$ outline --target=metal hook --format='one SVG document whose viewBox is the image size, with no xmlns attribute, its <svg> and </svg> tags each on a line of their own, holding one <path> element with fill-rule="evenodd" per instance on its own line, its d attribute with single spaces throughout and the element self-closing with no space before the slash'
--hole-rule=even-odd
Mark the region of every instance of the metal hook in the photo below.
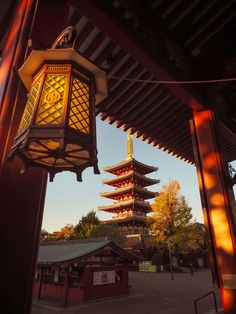
<svg viewBox="0 0 236 314">
<path fill-rule="evenodd" d="M 64 48 L 74 48 L 75 43 L 77 35 L 75 28 L 73 26 L 69 26 L 65 29 L 64 29 L 56 39 L 51 47 L 51 49 Z"/>
</svg>

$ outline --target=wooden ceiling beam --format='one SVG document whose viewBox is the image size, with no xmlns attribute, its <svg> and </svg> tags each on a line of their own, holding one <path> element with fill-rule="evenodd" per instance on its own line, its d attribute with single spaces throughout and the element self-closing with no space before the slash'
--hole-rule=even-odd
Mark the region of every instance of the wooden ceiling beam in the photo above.
<svg viewBox="0 0 236 314">
<path fill-rule="evenodd" d="M 168 102 L 170 103 L 174 102 L 175 103 L 177 101 L 173 101 L 171 100 L 171 96 L 172 95 L 164 93 L 166 94 L 159 95 L 159 97 L 157 97 L 152 101 L 150 106 L 146 107 L 146 105 L 144 104 L 142 112 L 141 111 L 138 117 L 137 116 L 136 112 L 135 115 L 131 118 L 134 120 L 135 118 L 135 123 L 139 124 L 140 123 L 142 124 L 145 129 L 146 124 L 147 125 L 149 125 L 149 121 L 148 121 L 150 117 L 154 117 L 156 112 L 158 112 L 165 109 L 164 107 L 166 103 L 168 107 Z"/>
<path fill-rule="evenodd" d="M 167 143 L 178 144 L 176 145 L 187 142 L 191 142 L 191 140 L 190 136 L 188 137 L 186 137 L 186 133 L 187 135 L 188 133 L 186 129 L 182 127 L 178 129 L 173 128 L 169 127 L 171 128 L 168 128 L 168 132 L 166 132 L 166 129 L 162 128 L 163 129 L 158 128 L 157 127 L 156 132 L 152 132 L 153 135 L 162 138 L 162 141 L 164 138 Z"/>
<path fill-rule="evenodd" d="M 78 1 L 73 1 L 73 4 L 79 12 L 86 16 L 95 25 L 99 28 L 108 36 L 118 45 L 119 45 L 145 68 L 150 72 L 164 80 L 170 81 L 174 81 L 175 79 L 159 62 L 158 64 L 158 59 L 154 56 L 146 46 L 142 40 L 142 38 L 138 38 L 131 35 L 127 30 L 128 29 L 123 29 L 124 25 L 118 25 L 116 21 L 112 17 L 107 14 L 101 9 L 96 1 L 89 0 L 85 1 L 81 0 L 76 0 Z M 175 95 L 180 98 L 182 102 L 186 104 L 194 110 L 203 110 L 204 106 L 201 98 L 201 102 L 190 92 L 184 87 L 179 84 L 165 84 Z M 200 96 L 198 94 L 198 99 Z"/>
<path fill-rule="evenodd" d="M 134 108 L 136 105 L 136 101 L 139 102 L 142 100 L 139 100 L 145 98 L 145 95 L 148 95 L 151 91 L 150 89 L 146 88 L 146 85 L 136 83 L 130 88 L 124 93 L 122 90 L 120 95 L 121 96 L 116 99 L 116 103 L 119 103 L 119 110 L 116 105 L 115 103 L 114 106 L 114 113 L 118 113 L 118 112 L 123 115 L 127 115 L 127 110 L 130 110 L 130 107 Z M 150 72 L 145 71 L 141 76 L 140 74 L 140 79 L 149 79 L 154 77 L 149 73 Z M 112 99 L 112 94 L 111 97 Z"/>
<path fill-rule="evenodd" d="M 170 128 L 172 124 L 176 126 L 177 129 L 179 125 L 182 128 L 186 123 L 188 126 L 188 122 L 192 116 L 191 113 L 184 111 L 180 114 L 177 110 L 173 111 L 166 110 L 166 111 L 161 114 L 163 122 L 162 123 L 160 122 L 158 123 L 158 127 L 161 131 L 163 129 L 165 132 L 167 128 L 166 123 L 167 120 L 168 122 L 168 128 Z M 152 132 L 156 129 L 155 125 L 150 125 L 150 127 L 146 128 L 147 132 Z"/>
<path fill-rule="evenodd" d="M 104 34 L 100 32 L 95 38 L 91 44 L 86 48 L 83 54 L 85 57 L 89 59 L 94 52 L 100 45 L 104 40 L 106 38 Z"/>
<path fill-rule="evenodd" d="M 143 103 L 145 103 L 145 107 L 150 105 L 149 104 L 159 95 L 159 90 L 161 93 L 161 89 L 158 89 L 158 87 L 154 85 L 150 88 L 145 88 L 140 90 L 137 94 L 135 93 L 133 98 L 127 99 L 127 101 L 123 102 L 122 103 L 122 107 L 125 107 L 123 114 L 126 118 L 130 115 L 133 118 L 132 114 L 138 115 L 143 109 L 144 107 Z"/>
<path fill-rule="evenodd" d="M 165 97 L 163 91 L 159 89 L 160 90 L 156 89 L 158 90 L 155 90 L 150 94 L 143 99 L 143 103 L 142 100 L 139 105 L 136 106 L 130 113 L 126 113 L 124 118 L 125 118 L 126 121 L 130 123 L 132 120 L 134 124 L 139 124 L 140 120 L 143 120 L 143 116 L 146 112 L 146 116 L 147 115 L 149 108 L 151 111 L 155 111 L 156 110 L 156 106 L 155 105 L 160 98 L 158 97 Z"/>
<path fill-rule="evenodd" d="M 131 87 L 136 83 L 132 82 L 127 82 L 125 83 L 120 81 L 120 83 L 119 88 L 115 88 L 117 89 L 113 91 L 111 91 L 110 98 L 106 99 L 102 104 L 103 107 L 107 109 L 114 107 L 114 103 L 120 99 L 123 95 L 125 96 L 127 92 L 131 92 L 132 94 Z M 146 72 L 146 70 L 140 67 L 137 67 L 130 75 L 130 76 L 135 77 L 135 76 L 141 78 Z M 117 80 L 114 81 L 117 82 Z"/>
<path fill-rule="evenodd" d="M 85 40 L 92 32 L 94 28 L 94 26 L 89 22 L 87 22 L 87 23 L 84 28 L 83 28 L 81 32 L 79 32 L 76 42 L 76 48 L 79 52 L 80 51 L 80 47 L 81 47 Z"/>
<path fill-rule="evenodd" d="M 116 46 L 115 45 L 112 41 L 110 42 L 109 42 L 107 46 L 102 50 L 94 60 L 94 61 L 97 65 L 102 66 L 102 64 L 105 60 L 106 61 L 108 68 L 111 65 L 112 61 L 112 52 Z"/>
<path fill-rule="evenodd" d="M 162 116 L 164 112 L 171 110 L 169 109 L 171 108 L 176 111 L 177 111 L 176 107 L 175 105 L 175 108 L 171 107 L 176 104 L 177 102 L 175 99 L 171 100 L 172 99 L 165 97 L 161 103 L 162 106 L 160 108 L 160 104 L 159 102 L 156 106 L 156 108 L 154 103 L 153 105 L 155 109 L 155 112 L 152 111 L 151 113 L 147 115 L 145 120 L 142 119 L 142 115 L 140 118 L 141 118 L 138 123 L 138 124 L 142 124 L 142 127 L 145 128 L 150 128 L 157 118 L 158 117 Z"/>
<path fill-rule="evenodd" d="M 124 93 L 124 89 L 120 89 L 120 96 L 113 100 L 113 96 L 111 93 L 111 102 L 113 103 L 112 110 L 113 114 L 119 113 L 117 114 L 121 115 L 125 115 L 122 113 L 126 112 L 130 105 L 132 105 L 134 101 L 133 99 L 141 99 L 138 97 L 142 97 L 145 93 L 148 93 L 148 90 L 143 87 L 142 85 L 138 85 L 137 88 L 131 88 L 135 85 L 133 83 L 132 87 L 127 88 Z M 150 77 L 149 73 L 145 71 L 143 71 L 138 75 L 141 79 L 145 79 Z"/>
</svg>

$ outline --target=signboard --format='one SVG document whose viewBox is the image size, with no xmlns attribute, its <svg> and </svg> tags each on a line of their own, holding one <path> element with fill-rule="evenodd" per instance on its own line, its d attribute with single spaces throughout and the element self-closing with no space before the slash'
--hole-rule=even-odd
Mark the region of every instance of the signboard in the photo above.
<svg viewBox="0 0 236 314">
<path fill-rule="evenodd" d="M 94 271 L 93 274 L 93 284 L 94 286 L 99 285 L 101 285 L 115 283 L 115 272 L 114 270 L 112 271 Z"/>
</svg>

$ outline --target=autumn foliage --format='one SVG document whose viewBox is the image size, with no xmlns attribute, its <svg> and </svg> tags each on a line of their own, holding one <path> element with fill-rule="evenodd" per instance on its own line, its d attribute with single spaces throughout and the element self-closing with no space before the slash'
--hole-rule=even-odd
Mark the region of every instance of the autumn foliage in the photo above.
<svg viewBox="0 0 236 314">
<path fill-rule="evenodd" d="M 191 218 L 192 220 L 191 208 L 188 204 L 184 196 L 180 192 L 180 185 L 177 181 L 173 180 L 162 186 L 161 190 L 155 198 L 153 203 L 151 207 L 153 211 L 152 215 L 148 219 L 148 223 L 151 233 L 154 237 L 153 238 L 158 244 L 164 248 L 167 246 L 168 240 L 171 245 L 173 251 L 180 249 L 184 246 L 185 238 L 189 232 L 191 228 Z"/>
</svg>

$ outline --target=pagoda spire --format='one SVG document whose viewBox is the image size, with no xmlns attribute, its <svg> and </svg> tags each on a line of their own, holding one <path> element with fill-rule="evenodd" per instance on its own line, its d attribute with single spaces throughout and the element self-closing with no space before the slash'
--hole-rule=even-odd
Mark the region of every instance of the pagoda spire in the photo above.
<svg viewBox="0 0 236 314">
<path fill-rule="evenodd" d="M 133 159 L 133 142 L 132 137 L 130 131 L 128 131 L 127 140 L 127 155 L 126 160 L 130 160 Z"/>
</svg>

